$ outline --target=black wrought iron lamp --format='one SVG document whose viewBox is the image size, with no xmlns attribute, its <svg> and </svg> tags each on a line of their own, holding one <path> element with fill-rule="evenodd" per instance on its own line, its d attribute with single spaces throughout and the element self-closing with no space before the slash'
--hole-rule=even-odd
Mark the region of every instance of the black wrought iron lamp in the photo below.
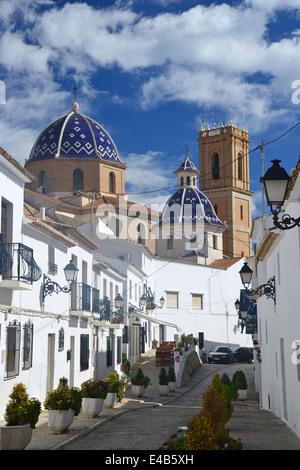
<svg viewBox="0 0 300 470">
<path fill-rule="evenodd" d="M 239 318 L 238 326 L 241 326 L 241 331 L 243 334 L 243 331 L 246 325 L 246 321 L 248 313 L 248 311 L 238 299 L 237 299 L 235 303 L 235 307 L 237 311 Z"/>
<path fill-rule="evenodd" d="M 253 271 L 250 267 L 247 262 L 245 262 L 239 273 L 241 278 L 241 280 L 250 297 L 258 296 L 259 297 L 266 295 L 267 298 L 272 298 L 275 305 L 276 303 L 275 280 L 275 276 L 269 279 L 266 284 L 263 284 L 258 287 L 254 289 L 249 289 L 250 284 L 252 279 Z"/>
<path fill-rule="evenodd" d="M 287 230 L 300 225 L 300 217 L 296 219 L 288 214 L 284 214 L 281 220 L 279 220 L 279 214 L 287 193 L 290 177 L 285 170 L 285 169 L 280 166 L 281 161 L 277 159 L 271 161 L 272 165 L 267 171 L 262 179 L 266 196 L 267 203 L 270 207 L 273 217 L 274 225 L 281 230 Z M 277 207 L 277 210 L 273 207 Z"/>
<path fill-rule="evenodd" d="M 139 304 L 141 309 L 143 309 L 146 305 L 146 310 L 152 310 L 158 308 L 160 309 L 163 308 L 165 300 L 163 296 L 160 299 L 160 305 L 156 304 L 154 295 L 151 290 L 151 288 L 148 288 L 145 284 L 144 286 L 144 293 L 140 299 Z"/>
<path fill-rule="evenodd" d="M 144 293 L 141 297 L 139 301 L 139 307 L 142 311 L 146 305 L 146 310 L 153 310 L 159 308 L 159 309 L 163 308 L 165 301 L 164 297 L 162 296 L 159 301 L 159 305 L 155 303 L 155 298 L 150 288 L 148 288 L 145 284 L 144 286 Z M 129 305 L 129 315 L 135 311 L 139 309 L 133 305 Z"/>
<path fill-rule="evenodd" d="M 43 285 L 43 302 L 47 295 L 52 295 L 52 293 L 58 294 L 59 292 L 68 293 L 71 291 L 72 285 L 76 280 L 78 271 L 79 271 L 72 260 L 65 266 L 64 270 L 65 278 L 69 285 L 61 287 L 57 282 L 51 280 L 48 276 L 44 274 Z"/>
</svg>

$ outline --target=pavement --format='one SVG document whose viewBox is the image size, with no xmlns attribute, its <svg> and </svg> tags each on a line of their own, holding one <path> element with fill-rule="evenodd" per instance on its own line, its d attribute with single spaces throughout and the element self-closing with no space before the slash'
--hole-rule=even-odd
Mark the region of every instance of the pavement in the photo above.
<svg viewBox="0 0 300 470">
<path fill-rule="evenodd" d="M 158 451 L 174 432 L 185 427 L 190 419 L 198 413 L 201 408 L 201 398 L 211 381 L 213 374 L 219 371 L 220 375 L 226 371 L 230 378 L 236 369 L 244 369 L 248 382 L 248 399 L 244 401 L 235 401 L 233 415 L 227 425 L 233 438 L 240 439 L 243 445 L 243 450 L 300 450 L 300 440 L 289 427 L 271 412 L 260 408 L 257 394 L 254 387 L 254 364 L 246 364 L 223 365 L 219 364 L 204 364 L 189 372 L 184 384 L 166 397 L 160 396 L 158 388 L 158 376 L 161 365 L 156 365 L 155 356 L 155 351 L 151 350 L 140 358 L 133 368 L 133 374 L 139 366 L 143 369 L 144 374 L 151 377 L 151 384 L 148 388 L 144 397 L 136 398 L 131 394 L 131 385 L 127 388 L 125 398 L 112 408 L 103 410 L 97 418 L 85 418 L 80 412 L 66 434 L 53 434 L 47 424 L 47 411 L 42 412 L 30 443 L 25 450 L 104 450 L 108 451 L 127 450 L 147 450 Z M 5 423 L 0 421 L 0 425 Z"/>
</svg>

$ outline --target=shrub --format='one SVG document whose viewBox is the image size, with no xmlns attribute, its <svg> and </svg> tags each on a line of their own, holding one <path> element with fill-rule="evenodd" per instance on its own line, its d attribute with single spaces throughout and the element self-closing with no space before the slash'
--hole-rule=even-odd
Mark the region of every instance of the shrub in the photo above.
<svg viewBox="0 0 300 470">
<path fill-rule="evenodd" d="M 76 417 L 80 413 L 82 401 L 82 392 L 77 388 L 73 387 L 69 388 L 67 379 L 64 377 L 59 380 L 58 388 L 48 394 L 44 404 L 45 409 L 50 410 L 65 410 L 72 409 Z"/>
<path fill-rule="evenodd" d="M 163 368 L 160 370 L 159 377 L 159 384 L 162 385 L 168 385 L 169 381 L 167 373 L 165 368 Z"/>
<path fill-rule="evenodd" d="M 119 402 L 123 399 L 125 395 L 125 391 L 128 383 L 128 378 L 123 375 L 120 379 L 120 377 L 117 371 L 113 371 L 113 372 L 109 374 L 107 378 L 103 379 L 108 385 L 108 392 L 112 393 L 116 393 Z"/>
<path fill-rule="evenodd" d="M 185 450 L 220 450 L 224 448 L 229 439 L 229 432 L 225 425 L 226 419 L 225 408 L 225 404 L 224 400 L 216 390 L 210 386 L 205 393 L 202 400 L 203 404 L 203 409 L 188 423 L 188 432 L 186 436 L 185 446 Z"/>
<path fill-rule="evenodd" d="M 174 367 L 170 367 L 168 371 L 168 378 L 169 382 L 176 382 L 176 375 L 174 369 Z"/>
<path fill-rule="evenodd" d="M 231 389 L 228 385 L 224 385 L 222 382 L 218 373 L 215 373 L 212 379 L 211 385 L 221 396 L 225 403 L 226 421 L 229 421 L 230 417 L 232 416 L 233 408 L 231 401 L 233 396 L 232 393 Z"/>
<path fill-rule="evenodd" d="M 29 398 L 25 385 L 21 383 L 14 385 L 12 392 L 9 397 L 10 399 L 6 407 L 4 418 L 8 426 L 16 426 L 21 425 L 30 424 L 32 429 L 35 429 L 39 416 L 41 412 L 41 403 L 35 398 Z"/>
<path fill-rule="evenodd" d="M 235 372 L 232 379 L 232 382 L 234 386 L 237 390 L 246 390 L 248 387 L 247 380 L 245 374 L 242 370 L 239 370 Z"/>
<path fill-rule="evenodd" d="M 132 385 L 137 385 L 144 386 L 146 389 L 150 384 L 150 378 L 146 376 L 144 376 L 144 374 L 141 368 L 138 368 L 138 370 L 135 376 L 132 377 L 131 380 Z"/>
<path fill-rule="evenodd" d="M 82 396 L 84 398 L 100 398 L 105 399 L 107 395 L 109 386 L 106 382 L 96 379 L 91 379 L 87 381 L 86 381 L 81 384 Z"/>
</svg>

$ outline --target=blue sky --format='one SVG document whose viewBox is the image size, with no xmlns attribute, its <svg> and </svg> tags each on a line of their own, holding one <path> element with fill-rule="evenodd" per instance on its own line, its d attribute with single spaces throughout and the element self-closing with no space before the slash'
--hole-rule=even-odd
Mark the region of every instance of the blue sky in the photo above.
<svg viewBox="0 0 300 470">
<path fill-rule="evenodd" d="M 183 158 L 186 144 L 191 152 L 191 158 L 198 167 L 197 137 L 204 117 L 205 125 L 220 127 L 222 121 L 234 120 L 239 128 L 247 127 L 251 141 L 250 151 L 261 144 L 261 140 L 272 141 L 300 121 L 300 45 L 300 0 L 243 0 L 231 2 L 184 0 L 132 0 L 102 1 L 0 0 L 0 78 L 5 84 L 6 104 L 0 104 L 0 145 L 22 164 L 28 156 L 38 134 L 52 120 L 69 111 L 73 100 L 73 85 L 78 85 L 77 99 L 81 112 L 96 120 L 109 132 L 117 147 L 122 160 L 127 162 L 126 179 L 130 199 L 147 204 L 163 202 L 173 189 L 159 190 L 176 184 L 176 177 L 172 174 Z M 300 125 L 278 141 L 265 147 L 265 170 L 273 158 L 280 158 L 288 172 L 296 165 L 300 152 L 299 139 Z M 251 190 L 255 192 L 253 199 L 253 216 L 261 214 L 260 149 L 250 153 Z"/>
</svg>

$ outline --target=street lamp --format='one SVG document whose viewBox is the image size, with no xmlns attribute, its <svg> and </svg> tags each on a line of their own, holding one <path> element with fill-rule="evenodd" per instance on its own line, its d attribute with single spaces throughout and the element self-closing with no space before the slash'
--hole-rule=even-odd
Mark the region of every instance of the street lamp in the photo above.
<svg viewBox="0 0 300 470">
<path fill-rule="evenodd" d="M 69 285 L 62 287 L 56 282 L 51 280 L 48 276 L 44 274 L 43 281 L 43 303 L 46 296 L 54 293 L 58 294 L 59 292 L 68 293 L 71 291 L 72 285 L 75 281 L 77 277 L 78 269 L 75 265 L 72 260 L 65 266 L 64 270 L 65 278 Z"/>
<path fill-rule="evenodd" d="M 249 266 L 247 262 L 245 262 L 239 273 L 243 284 L 250 297 L 257 296 L 262 297 L 260 296 L 266 295 L 267 298 L 272 298 L 275 304 L 276 304 L 275 281 L 275 276 L 269 279 L 266 284 L 263 284 L 255 289 L 249 289 L 249 286 L 251 283 L 253 271 Z"/>
<path fill-rule="evenodd" d="M 264 186 L 267 202 L 270 207 L 273 217 L 274 225 L 281 230 L 287 230 L 300 225 L 300 217 L 296 219 L 287 214 L 284 214 L 281 221 L 279 221 L 279 216 L 280 208 L 284 203 L 290 181 L 290 177 L 285 170 L 279 164 L 281 161 L 277 159 L 271 161 L 272 165 L 267 171 L 263 177 L 262 180 Z M 274 210 L 273 206 L 280 207 Z"/>
<path fill-rule="evenodd" d="M 119 294 L 118 294 L 115 299 L 115 305 L 118 310 L 122 308 L 124 305 L 124 301 L 121 295 Z"/>
</svg>

